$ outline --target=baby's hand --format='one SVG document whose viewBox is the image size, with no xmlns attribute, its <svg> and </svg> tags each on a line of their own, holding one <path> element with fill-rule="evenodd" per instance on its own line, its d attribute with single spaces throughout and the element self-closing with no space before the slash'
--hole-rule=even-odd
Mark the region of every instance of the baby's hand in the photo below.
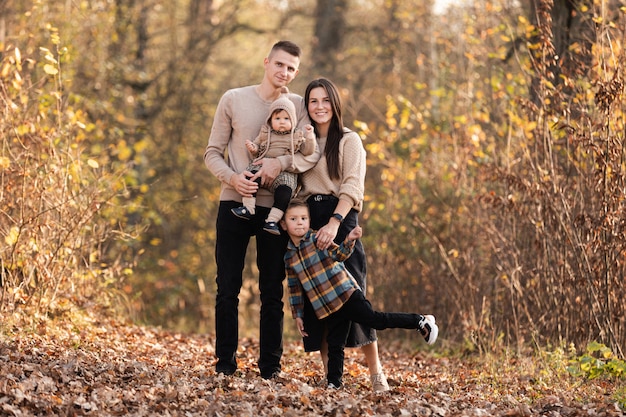
<svg viewBox="0 0 626 417">
<path fill-rule="evenodd" d="M 311 124 L 307 124 L 303 126 L 303 127 L 305 134 L 310 134 L 314 133 L 314 129 L 312 125 Z"/>
<path fill-rule="evenodd" d="M 253 154 L 256 153 L 257 149 L 257 145 L 252 142 L 253 141 L 247 140 L 246 139 L 245 145 L 248 151 Z"/>
<path fill-rule="evenodd" d="M 347 237 L 350 240 L 355 240 L 359 239 L 362 235 L 362 230 L 361 226 L 357 225 L 352 229 Z"/>
</svg>

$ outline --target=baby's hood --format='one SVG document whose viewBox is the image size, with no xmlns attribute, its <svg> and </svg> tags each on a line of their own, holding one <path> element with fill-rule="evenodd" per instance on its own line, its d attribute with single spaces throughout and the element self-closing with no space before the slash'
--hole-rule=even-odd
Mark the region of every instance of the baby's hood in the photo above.
<svg viewBox="0 0 626 417">
<path fill-rule="evenodd" d="M 277 110 L 285 110 L 288 114 L 291 121 L 292 127 L 291 131 L 293 132 L 295 130 L 297 122 L 297 116 L 296 109 L 294 103 L 290 100 L 286 94 L 281 94 L 278 99 L 272 102 L 269 112 L 268 118 L 266 122 L 271 128 L 271 115 Z"/>
</svg>

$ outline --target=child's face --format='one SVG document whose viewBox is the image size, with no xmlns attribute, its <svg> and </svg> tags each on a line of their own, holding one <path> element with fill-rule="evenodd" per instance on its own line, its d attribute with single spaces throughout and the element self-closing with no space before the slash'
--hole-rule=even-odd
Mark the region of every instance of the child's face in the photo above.
<svg viewBox="0 0 626 417">
<path fill-rule="evenodd" d="M 271 126 L 273 130 L 280 132 L 286 132 L 291 130 L 292 126 L 291 119 L 290 121 L 289 114 L 284 110 L 280 110 L 273 113 L 271 119 Z"/>
<path fill-rule="evenodd" d="M 285 214 L 283 219 L 281 221 L 282 228 L 287 231 L 288 235 L 293 238 L 300 238 L 304 236 L 309 229 L 310 225 L 309 211 L 307 207 L 303 206 L 296 206 L 288 209 Z"/>
</svg>

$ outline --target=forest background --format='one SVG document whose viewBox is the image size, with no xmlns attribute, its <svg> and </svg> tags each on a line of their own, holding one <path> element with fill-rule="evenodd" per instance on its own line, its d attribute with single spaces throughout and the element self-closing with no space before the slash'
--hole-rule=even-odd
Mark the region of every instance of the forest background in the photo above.
<svg viewBox="0 0 626 417">
<path fill-rule="evenodd" d="M 626 19 L 624 4 L 616 0 L 463 1 L 439 11 L 431 0 L 179 0 L 0 1 L 1 98 L 0 205 L 1 314 L 5 317 L 57 316 L 74 309 L 109 309 L 131 317 L 134 321 L 186 332 L 212 333 L 215 286 L 214 240 L 219 183 L 207 170 L 202 159 L 217 102 L 225 89 L 260 82 L 263 59 L 276 40 L 291 39 L 303 47 L 302 65 L 290 91 L 302 94 L 308 81 L 319 76 L 329 77 L 342 89 L 347 125 L 360 133 L 367 152 L 366 202 L 361 217 L 368 260 L 369 296 L 376 308 L 436 313 L 444 345 L 468 351 L 567 345 L 581 352 L 590 341 L 598 341 L 623 359 L 626 344 L 625 229 L 625 112 L 624 89 Z M 259 309 L 253 249 L 249 251 L 241 297 L 241 335 L 255 337 Z M 386 341 L 399 340 L 404 334 L 388 330 L 379 336 Z M 296 338 L 292 321 L 287 319 L 287 337 Z"/>
</svg>

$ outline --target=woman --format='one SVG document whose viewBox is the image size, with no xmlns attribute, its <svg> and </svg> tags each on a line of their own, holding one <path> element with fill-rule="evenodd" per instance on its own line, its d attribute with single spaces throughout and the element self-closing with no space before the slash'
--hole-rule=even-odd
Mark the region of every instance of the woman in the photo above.
<svg viewBox="0 0 626 417">
<path fill-rule="evenodd" d="M 306 89 L 304 100 L 309 117 L 313 125 L 322 157 L 314 167 L 301 175 L 302 189 L 299 195 L 309 203 L 312 229 L 318 230 L 318 245 L 320 249 L 327 249 L 333 241 L 340 244 L 358 223 L 358 215 L 363 206 L 364 184 L 366 169 L 366 156 L 361 139 L 357 133 L 345 128 L 343 124 L 341 103 L 337 87 L 329 80 L 321 78 L 309 83 Z M 361 347 L 366 358 L 374 391 L 387 391 L 389 388 L 379 360 L 377 339 L 375 330 L 353 323 L 347 342 L 346 347 Z M 319 322 L 315 323 L 315 316 L 311 308 L 305 316 L 312 319 L 304 324 L 309 336 L 304 339 L 305 351 L 319 350 L 326 370 L 328 360 L 328 351 Z M 366 294 L 366 259 L 361 240 L 358 239 L 353 253 L 344 263 L 357 282 Z"/>
</svg>

